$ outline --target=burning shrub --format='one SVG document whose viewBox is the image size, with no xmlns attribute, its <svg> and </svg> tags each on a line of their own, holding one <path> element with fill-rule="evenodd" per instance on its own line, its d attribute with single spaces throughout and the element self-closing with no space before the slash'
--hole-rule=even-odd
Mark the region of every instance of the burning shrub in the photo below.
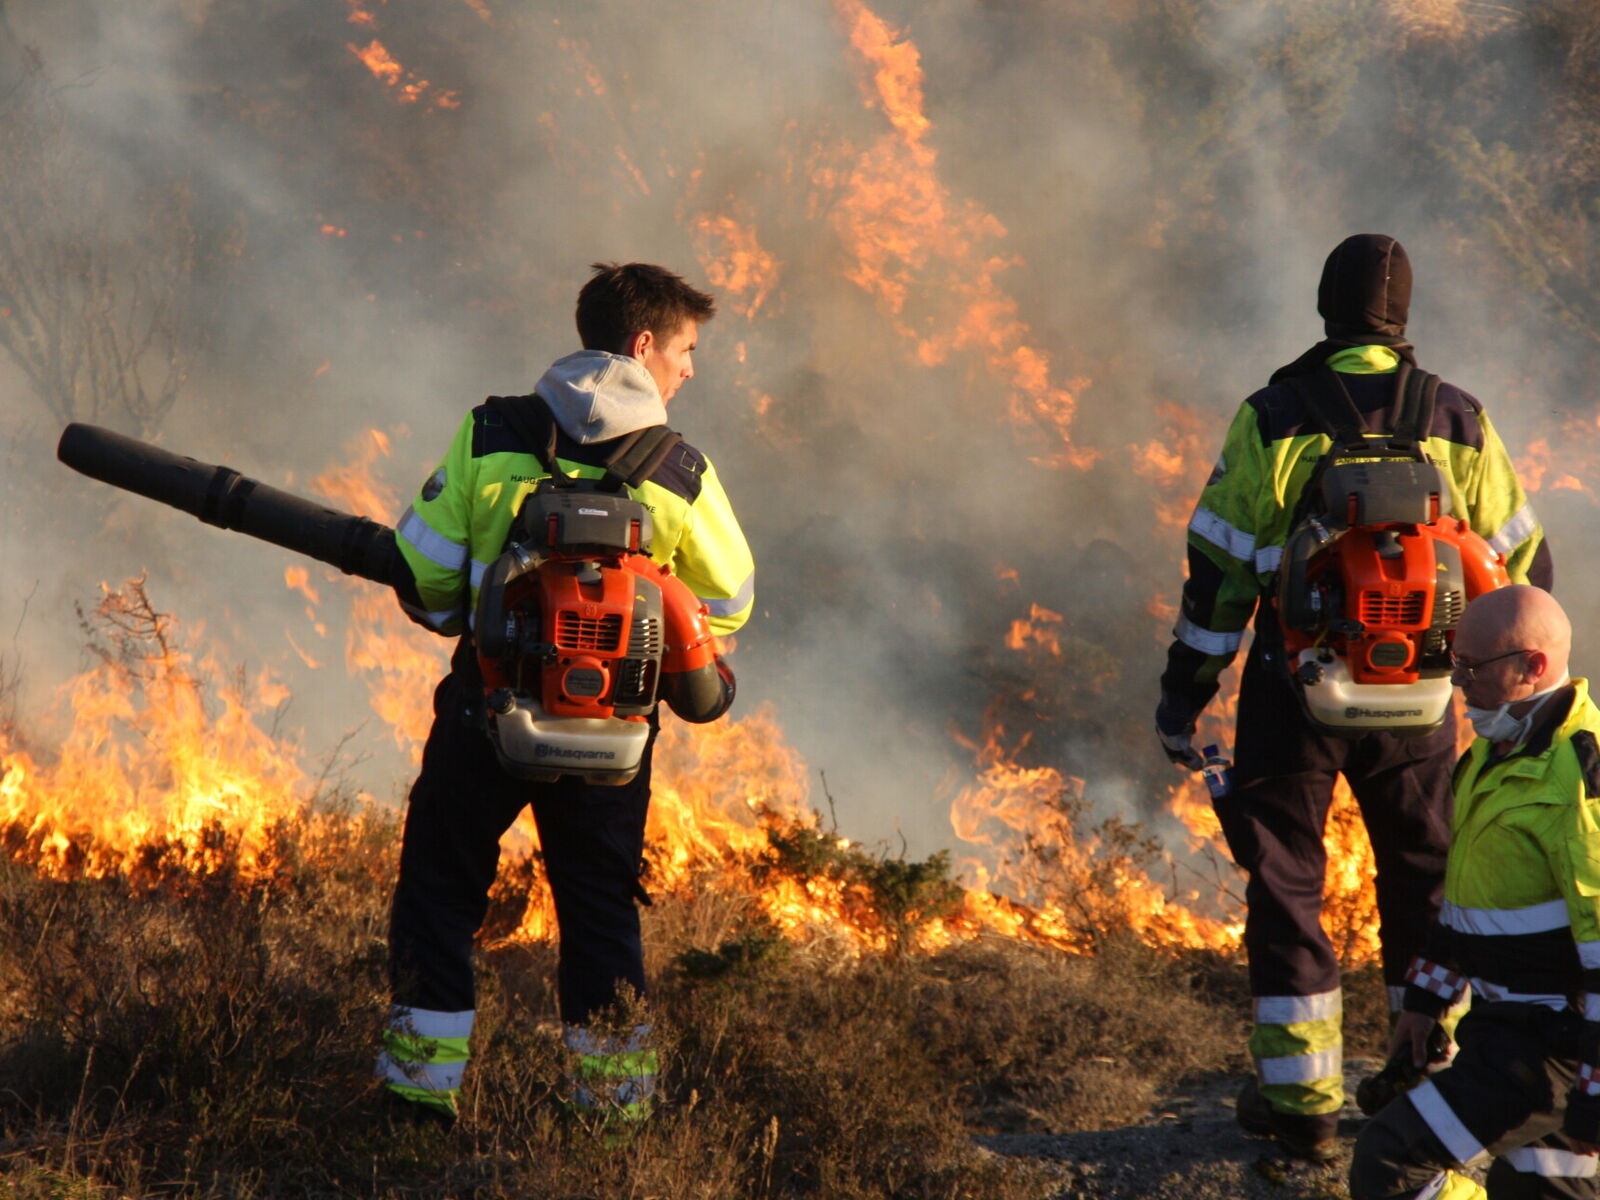
<svg viewBox="0 0 1600 1200">
<path fill-rule="evenodd" d="M 775 873 L 798 881 L 808 894 L 827 891 L 845 919 L 898 954 L 911 948 L 927 925 L 956 917 L 963 907 L 965 890 L 950 877 L 950 855 L 943 850 L 920 862 L 869 851 L 820 826 L 820 818 L 814 814 L 811 818 L 784 820 L 769 816 L 767 823 L 768 850 L 758 860 L 755 877 L 759 884 Z"/>
</svg>

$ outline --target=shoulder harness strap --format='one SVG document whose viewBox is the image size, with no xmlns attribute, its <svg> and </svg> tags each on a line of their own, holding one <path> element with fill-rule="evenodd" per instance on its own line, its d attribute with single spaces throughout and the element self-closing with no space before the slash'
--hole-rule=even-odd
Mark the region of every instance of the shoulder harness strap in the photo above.
<svg viewBox="0 0 1600 1200">
<path fill-rule="evenodd" d="M 650 477 L 664 461 L 671 450 L 683 441 L 682 435 L 664 426 L 653 426 L 619 437 L 617 448 L 606 458 L 607 482 L 614 480 L 635 488 Z"/>
<path fill-rule="evenodd" d="M 1398 413 L 1392 428 L 1395 438 L 1420 445 L 1427 439 L 1431 428 L 1440 380 L 1439 376 L 1414 368 L 1408 363 L 1402 362 L 1397 373 L 1396 385 Z"/>
<path fill-rule="evenodd" d="M 1358 446 L 1365 440 L 1360 414 L 1343 383 L 1333 369 L 1325 364 L 1310 376 L 1295 376 L 1285 381 L 1304 402 L 1308 413 L 1333 443 L 1329 450 L 1318 458 L 1291 514 L 1290 529 L 1298 528 L 1307 515 L 1321 508 L 1321 480 L 1333 457 L 1345 447 Z"/>
</svg>

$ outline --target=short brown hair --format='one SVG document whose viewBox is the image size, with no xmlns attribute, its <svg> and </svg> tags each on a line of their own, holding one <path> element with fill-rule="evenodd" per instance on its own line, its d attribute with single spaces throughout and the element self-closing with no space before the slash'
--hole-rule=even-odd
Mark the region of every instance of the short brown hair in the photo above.
<svg viewBox="0 0 1600 1200">
<path fill-rule="evenodd" d="M 600 262 L 592 264 L 593 276 L 579 293 L 575 319 L 583 348 L 620 353 L 629 336 L 648 330 L 663 338 L 673 336 L 686 320 L 704 324 L 716 314 L 714 297 L 691 286 L 679 276 L 659 266 L 642 263 L 617 264 Z"/>
</svg>

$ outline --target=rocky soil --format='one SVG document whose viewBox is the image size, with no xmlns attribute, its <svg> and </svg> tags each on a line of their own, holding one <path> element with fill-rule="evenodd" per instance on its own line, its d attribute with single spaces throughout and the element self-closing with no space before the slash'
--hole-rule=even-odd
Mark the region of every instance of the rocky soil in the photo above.
<svg viewBox="0 0 1600 1200">
<path fill-rule="evenodd" d="M 1340 1156 L 1326 1165 L 1309 1164 L 1282 1155 L 1271 1140 L 1245 1134 L 1234 1121 L 1234 1098 L 1243 1081 L 1238 1075 L 1215 1074 L 1192 1079 L 1178 1092 L 1163 1099 L 1136 1126 L 1060 1135 L 1002 1134 L 980 1136 L 979 1143 L 994 1153 L 1048 1161 L 1060 1173 L 1060 1187 L 1051 1200 L 1333 1200 L 1347 1195 L 1345 1183 L 1354 1138 L 1366 1119 L 1350 1101 L 1340 1118 Z M 1355 1058 L 1345 1061 L 1347 1095 L 1353 1096 L 1356 1084 L 1381 1066 L 1376 1060 Z"/>
</svg>

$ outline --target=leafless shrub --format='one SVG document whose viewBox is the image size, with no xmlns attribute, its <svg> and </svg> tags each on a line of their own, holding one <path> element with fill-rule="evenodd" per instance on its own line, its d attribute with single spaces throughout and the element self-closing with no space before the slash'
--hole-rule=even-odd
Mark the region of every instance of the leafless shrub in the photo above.
<svg viewBox="0 0 1600 1200">
<path fill-rule="evenodd" d="M 36 52 L 23 48 L 11 85 L 0 92 L 0 343 L 49 412 L 63 422 L 118 417 L 146 434 L 156 430 L 177 399 L 202 345 L 201 328 L 192 311 L 195 274 L 205 240 L 196 225 L 193 186 L 182 177 L 133 182 L 107 169 L 104 158 L 74 125 Z"/>
</svg>

